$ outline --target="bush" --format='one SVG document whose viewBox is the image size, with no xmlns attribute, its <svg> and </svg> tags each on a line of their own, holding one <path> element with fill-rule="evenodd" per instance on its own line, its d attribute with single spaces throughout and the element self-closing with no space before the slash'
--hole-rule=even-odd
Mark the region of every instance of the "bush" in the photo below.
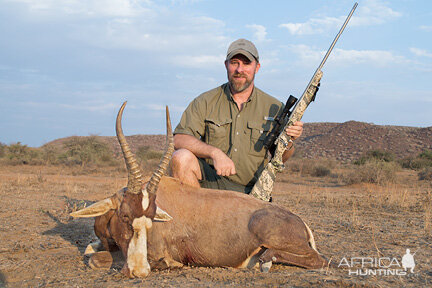
<svg viewBox="0 0 432 288">
<path fill-rule="evenodd" d="M 148 146 L 142 146 L 138 148 L 136 155 L 138 159 L 142 162 L 143 162 L 154 159 L 159 159 L 163 156 L 163 152 L 159 151 L 155 151 L 149 148 L 151 147 Z"/>
<path fill-rule="evenodd" d="M 311 176 L 318 177 L 323 177 L 327 176 L 331 174 L 331 170 L 329 168 L 322 165 L 317 165 L 319 166 L 315 166 L 311 174 Z"/>
<path fill-rule="evenodd" d="M 424 169 L 428 167 L 432 167 L 432 151 L 430 150 L 425 150 L 417 155 L 414 159 L 414 157 L 407 157 L 400 161 L 402 167 L 405 168 L 415 170 L 420 170 Z"/>
<path fill-rule="evenodd" d="M 60 153 L 58 150 L 51 146 L 44 146 L 41 148 L 41 156 L 40 156 L 43 163 L 47 165 L 48 164 L 55 165 L 60 163 L 59 161 L 59 157 Z"/>
<path fill-rule="evenodd" d="M 9 162 L 9 164 L 40 164 L 40 153 L 38 149 L 36 148 L 31 148 L 26 145 L 21 144 L 21 142 L 17 142 L 8 146 L 6 152 L 6 156 Z"/>
<path fill-rule="evenodd" d="M 327 176 L 331 174 L 331 170 L 336 165 L 331 160 L 325 159 L 314 160 L 310 159 L 293 159 L 286 163 L 292 172 L 299 172 L 303 176 L 323 177 Z"/>
<path fill-rule="evenodd" d="M 8 147 L 4 144 L 0 142 L 0 158 L 3 158 L 5 155 L 6 153 L 6 149 Z"/>
<path fill-rule="evenodd" d="M 427 167 L 425 168 L 421 171 L 418 173 L 419 180 L 427 180 L 432 181 L 432 167 Z"/>
<path fill-rule="evenodd" d="M 92 136 L 88 137 L 73 137 L 68 141 L 64 143 L 64 147 L 68 150 L 59 156 L 59 162 L 68 165 L 72 165 L 77 164 L 82 166 L 95 165 L 113 165 L 115 162 L 112 153 L 107 144 L 98 139 L 96 136 Z"/>
<path fill-rule="evenodd" d="M 371 151 L 367 151 L 365 155 L 361 156 L 358 160 L 354 161 L 354 164 L 359 165 L 363 165 L 368 162 L 377 160 L 379 161 L 390 162 L 394 161 L 395 158 L 393 153 L 388 151 L 376 150 L 369 150 Z"/>
<path fill-rule="evenodd" d="M 395 162 L 388 162 L 376 160 L 374 161 L 370 160 L 359 167 L 357 167 L 351 171 L 347 173 L 341 175 L 341 180 L 346 184 L 365 183 L 369 183 L 384 184 L 394 182 L 396 179 L 396 173 L 400 168 L 399 164 Z"/>
<path fill-rule="evenodd" d="M 432 150 L 426 150 L 422 152 L 418 155 L 418 158 L 424 159 L 432 161 Z"/>
</svg>

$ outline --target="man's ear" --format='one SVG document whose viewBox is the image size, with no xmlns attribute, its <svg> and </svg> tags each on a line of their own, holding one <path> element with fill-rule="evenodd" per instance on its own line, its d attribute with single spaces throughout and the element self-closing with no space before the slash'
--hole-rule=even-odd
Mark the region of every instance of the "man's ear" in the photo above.
<svg viewBox="0 0 432 288">
<path fill-rule="evenodd" d="M 255 75 L 259 70 L 260 68 L 260 64 L 258 61 L 257 63 L 255 71 Z"/>
</svg>

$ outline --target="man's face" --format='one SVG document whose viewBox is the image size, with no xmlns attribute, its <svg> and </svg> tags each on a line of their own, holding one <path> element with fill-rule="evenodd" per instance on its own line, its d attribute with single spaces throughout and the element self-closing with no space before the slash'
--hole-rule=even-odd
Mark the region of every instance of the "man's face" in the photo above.
<svg viewBox="0 0 432 288">
<path fill-rule="evenodd" d="M 247 57 L 241 54 L 237 54 L 229 60 L 225 61 L 225 65 L 227 70 L 227 74 L 231 90 L 233 94 L 239 93 L 247 89 L 254 82 L 254 78 L 260 67 L 260 64 L 255 61 L 251 62 Z"/>
</svg>

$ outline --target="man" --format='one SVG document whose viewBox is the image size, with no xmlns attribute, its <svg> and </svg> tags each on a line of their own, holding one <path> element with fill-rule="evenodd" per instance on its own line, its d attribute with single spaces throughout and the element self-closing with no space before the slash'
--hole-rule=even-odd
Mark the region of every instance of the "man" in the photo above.
<svg viewBox="0 0 432 288">
<path fill-rule="evenodd" d="M 229 46 L 225 63 L 228 79 L 228 83 L 204 93 L 192 101 L 184 112 L 180 121 L 174 132 L 174 142 L 176 150 L 173 155 L 171 165 L 173 176 L 180 179 L 183 183 L 198 187 L 236 191 L 249 193 L 267 162 L 266 155 L 267 151 L 263 146 L 263 141 L 274 125 L 274 119 L 281 111 L 284 104 L 254 86 L 255 75 L 260 68 L 258 51 L 253 43 L 243 38 L 235 41 Z M 285 131 L 293 140 L 301 136 L 303 123 L 299 121 Z M 284 163 L 294 152 L 291 142 L 283 157 Z"/>
</svg>

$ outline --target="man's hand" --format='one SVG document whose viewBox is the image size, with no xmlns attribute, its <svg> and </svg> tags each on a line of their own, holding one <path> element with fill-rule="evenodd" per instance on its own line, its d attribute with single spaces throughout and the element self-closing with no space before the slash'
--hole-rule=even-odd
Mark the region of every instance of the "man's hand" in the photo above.
<svg viewBox="0 0 432 288">
<path fill-rule="evenodd" d="M 213 164 L 216 171 L 218 175 L 223 176 L 228 176 L 236 174 L 235 166 L 232 160 L 223 152 L 219 149 L 216 148 L 212 155 L 211 159 L 213 160 Z"/>
<path fill-rule="evenodd" d="M 303 122 L 299 121 L 298 121 L 293 124 L 293 125 L 288 127 L 285 131 L 287 135 L 291 136 L 292 140 L 295 140 L 300 137 L 303 131 Z"/>
<path fill-rule="evenodd" d="M 175 134 L 174 139 L 175 149 L 186 149 L 193 153 L 197 157 L 213 160 L 213 164 L 218 175 L 223 176 L 228 176 L 236 174 L 235 166 L 232 160 L 220 149 L 207 144 L 191 135 L 181 134 Z"/>
<path fill-rule="evenodd" d="M 303 131 L 303 122 L 299 121 L 298 121 L 293 124 L 293 125 L 288 127 L 285 131 L 288 136 L 291 136 L 291 140 L 295 140 L 300 137 Z M 285 163 L 292 155 L 294 151 L 293 143 L 291 143 L 290 146 L 286 147 L 288 148 L 284 153 L 282 157 L 282 161 Z"/>
</svg>

